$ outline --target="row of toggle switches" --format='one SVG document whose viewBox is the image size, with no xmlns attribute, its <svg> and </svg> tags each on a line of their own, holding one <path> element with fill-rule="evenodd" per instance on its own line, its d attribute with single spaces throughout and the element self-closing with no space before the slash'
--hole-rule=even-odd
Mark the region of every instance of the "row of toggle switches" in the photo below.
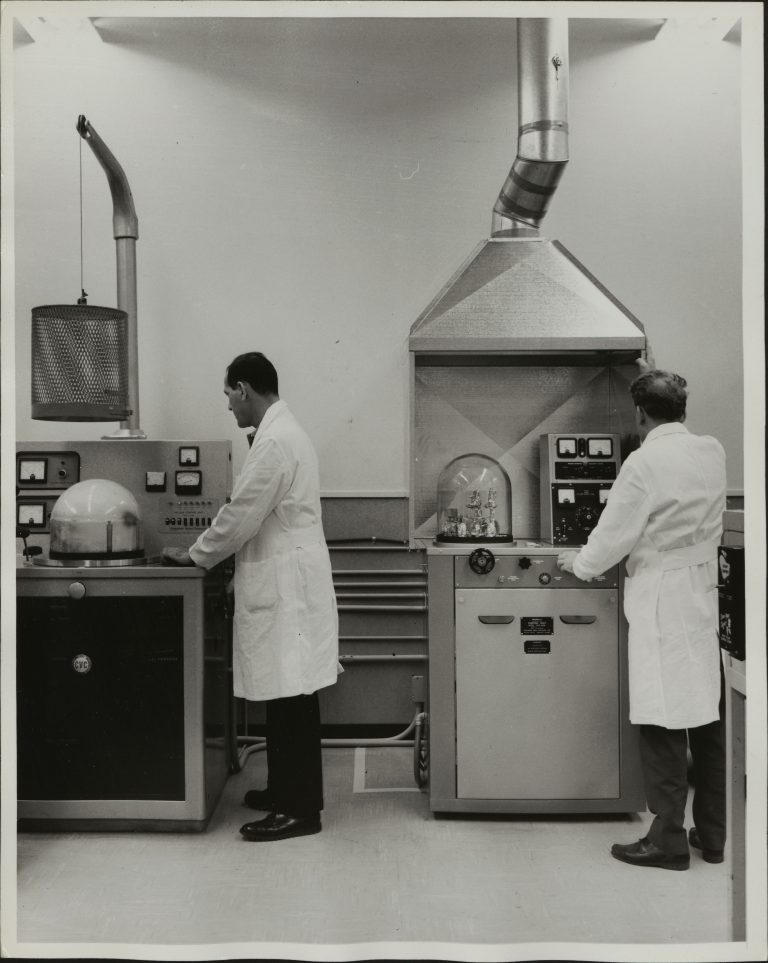
<svg viewBox="0 0 768 963">
<path fill-rule="evenodd" d="M 212 520 L 210 517 L 206 518 L 202 517 L 165 517 L 165 525 L 172 527 L 202 527 L 206 528 L 211 526 Z"/>
</svg>

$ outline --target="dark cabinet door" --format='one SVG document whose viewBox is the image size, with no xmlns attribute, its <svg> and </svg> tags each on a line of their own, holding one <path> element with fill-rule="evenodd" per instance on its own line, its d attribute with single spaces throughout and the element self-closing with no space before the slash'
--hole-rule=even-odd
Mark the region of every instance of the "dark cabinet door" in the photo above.
<svg viewBox="0 0 768 963">
<path fill-rule="evenodd" d="M 22 597 L 17 600 L 18 797 L 25 799 L 185 799 L 183 599 L 177 596 L 149 597 L 111 596 L 76 600 L 41 597 Z"/>
</svg>

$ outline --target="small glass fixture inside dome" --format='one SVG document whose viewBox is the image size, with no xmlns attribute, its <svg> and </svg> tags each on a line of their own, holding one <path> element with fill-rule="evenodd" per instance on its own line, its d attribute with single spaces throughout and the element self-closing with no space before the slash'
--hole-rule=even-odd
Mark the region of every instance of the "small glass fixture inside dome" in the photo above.
<svg viewBox="0 0 768 963">
<path fill-rule="evenodd" d="M 439 476 L 437 498 L 437 540 L 444 542 L 489 542 L 512 541 L 511 520 L 511 483 L 505 469 L 493 458 L 475 453 L 469 453 L 456 458 L 445 467 Z"/>
<path fill-rule="evenodd" d="M 124 559 L 141 557 L 143 552 L 142 523 L 138 504 L 131 492 L 117 483 L 103 479 L 92 479 L 74 484 L 58 498 L 51 513 L 50 524 L 50 559 L 88 558 L 93 559 Z"/>
</svg>

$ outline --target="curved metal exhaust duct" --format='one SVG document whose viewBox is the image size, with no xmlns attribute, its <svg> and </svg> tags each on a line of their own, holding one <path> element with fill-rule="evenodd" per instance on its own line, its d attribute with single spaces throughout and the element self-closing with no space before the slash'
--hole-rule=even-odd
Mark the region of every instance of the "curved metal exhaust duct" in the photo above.
<svg viewBox="0 0 768 963">
<path fill-rule="evenodd" d="M 517 21 L 518 91 L 518 153 L 493 209 L 492 237 L 536 235 L 568 160 L 568 18 L 522 18 Z"/>
<path fill-rule="evenodd" d="M 77 131 L 89 145 L 106 174 L 113 201 L 113 228 L 116 245 L 117 285 L 117 307 L 127 314 L 128 338 L 128 400 L 131 413 L 126 420 L 120 422 L 120 429 L 108 437 L 115 438 L 146 438 L 139 426 L 138 348 L 137 329 L 137 296 L 136 241 L 138 237 L 138 222 L 131 192 L 126 176 L 121 166 L 84 115 L 78 115 Z"/>
<path fill-rule="evenodd" d="M 436 363 L 450 355 L 456 365 L 494 355 L 546 358 L 548 364 L 573 365 L 574 358 L 600 366 L 634 360 L 646 346 L 642 325 L 561 243 L 540 236 L 538 229 L 568 161 L 568 18 L 524 18 L 518 20 L 518 154 L 494 206 L 491 238 L 480 243 L 416 320 L 411 329 L 409 348 L 418 354 L 423 365 Z"/>
</svg>

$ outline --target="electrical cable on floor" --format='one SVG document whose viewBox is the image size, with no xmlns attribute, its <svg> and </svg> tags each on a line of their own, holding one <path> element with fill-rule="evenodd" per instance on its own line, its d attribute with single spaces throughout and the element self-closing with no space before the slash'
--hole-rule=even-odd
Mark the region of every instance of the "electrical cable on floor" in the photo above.
<svg viewBox="0 0 768 963">
<path fill-rule="evenodd" d="M 423 789 L 428 783 L 428 744 L 425 738 L 426 733 L 427 717 L 426 712 L 420 711 L 417 716 L 415 722 L 414 750 L 413 759 L 413 770 L 414 780 L 419 789 Z"/>
<path fill-rule="evenodd" d="M 248 738 L 248 743 L 239 751 L 238 760 L 240 768 L 244 765 L 248 758 L 254 753 L 266 750 L 266 739 L 263 738 L 257 739 Z M 238 737 L 238 744 L 243 742 L 246 737 Z"/>
<path fill-rule="evenodd" d="M 372 738 L 323 738 L 320 745 L 324 748 L 362 748 L 401 747 L 414 749 L 414 778 L 420 789 L 426 784 L 425 749 L 423 742 L 423 734 L 426 717 L 422 704 L 407 727 L 401 732 L 390 737 Z M 266 738 L 259 736 L 244 736 L 237 736 L 237 744 L 240 748 L 238 755 L 238 762 L 240 769 L 252 754 L 266 750 Z M 415 734 L 413 739 L 406 738 L 413 732 Z"/>
</svg>

